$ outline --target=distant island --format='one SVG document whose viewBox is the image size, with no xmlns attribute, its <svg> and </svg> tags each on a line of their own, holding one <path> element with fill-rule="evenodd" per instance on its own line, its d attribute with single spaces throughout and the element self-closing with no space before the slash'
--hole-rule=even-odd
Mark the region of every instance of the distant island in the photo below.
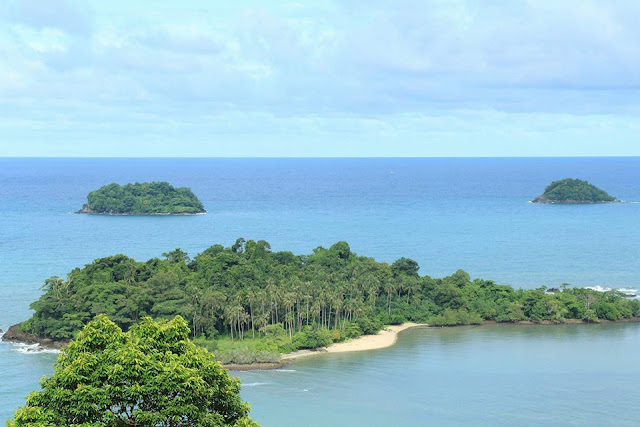
<svg viewBox="0 0 640 427">
<path fill-rule="evenodd" d="M 610 195 L 606 192 L 587 182 L 579 179 L 567 178 L 566 179 L 555 181 L 546 187 L 543 194 L 532 200 L 533 203 L 555 203 L 574 204 L 605 203 L 618 202 L 618 200 Z"/>
<path fill-rule="evenodd" d="M 87 202 L 77 213 L 112 215 L 186 215 L 202 213 L 206 212 L 202 203 L 192 192 L 188 187 L 176 188 L 166 182 L 151 182 L 149 183 L 141 183 L 129 184 L 122 186 L 116 183 L 109 184 L 89 193 L 87 197 Z"/>
</svg>

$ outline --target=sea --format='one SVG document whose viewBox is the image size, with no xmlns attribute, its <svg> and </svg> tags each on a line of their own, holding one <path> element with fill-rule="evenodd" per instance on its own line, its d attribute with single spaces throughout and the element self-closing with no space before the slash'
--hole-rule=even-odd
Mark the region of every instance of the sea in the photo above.
<svg viewBox="0 0 640 427">
<path fill-rule="evenodd" d="M 30 304 L 40 296 L 45 278 L 61 276 L 100 257 L 122 253 L 142 261 L 179 247 L 193 256 L 214 244 L 232 245 L 238 237 L 268 241 L 273 249 L 305 254 L 316 248 L 347 240 L 353 252 L 390 263 L 403 256 L 418 261 L 421 274 L 442 278 L 462 268 L 472 276 L 522 288 L 557 287 L 563 284 L 620 289 L 633 294 L 640 290 L 640 158 L 589 158 L 582 158 L 148 158 L 0 158 L 0 329 L 4 329 L 31 316 Z M 264 426 L 581 425 L 640 425 L 640 397 L 640 323 L 599 325 L 499 326 L 412 329 L 401 333 L 395 347 L 367 352 L 324 355 L 302 359 L 274 371 L 232 372 L 243 380 L 242 395 L 252 405 L 252 416 Z M 189 186 L 204 204 L 208 214 L 192 216 L 98 216 L 73 214 L 86 200 L 87 193 L 111 182 L 123 183 L 165 180 L 176 186 Z M 39 388 L 40 377 L 52 374 L 57 352 L 2 342 L 0 346 L 0 420 L 9 418 L 30 392 Z M 585 205 L 553 205 L 529 203 L 552 181 L 568 177 L 586 179 L 625 203 Z"/>
</svg>

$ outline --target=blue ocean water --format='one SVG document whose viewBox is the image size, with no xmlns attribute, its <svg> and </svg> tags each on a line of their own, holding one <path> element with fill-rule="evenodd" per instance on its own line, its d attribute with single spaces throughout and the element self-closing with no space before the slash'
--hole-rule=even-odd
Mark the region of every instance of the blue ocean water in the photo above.
<svg viewBox="0 0 640 427">
<path fill-rule="evenodd" d="M 366 352 L 319 355 L 287 365 L 284 370 L 240 372 L 244 398 L 252 403 L 252 415 L 266 426 L 292 427 L 297 426 L 436 426 L 463 425 L 486 426 L 637 426 L 640 370 L 637 356 L 640 349 L 640 327 L 636 324 L 608 324 L 602 325 L 518 326 L 513 325 L 472 327 L 412 329 L 401 333 L 397 344 L 390 348 Z"/>
<path fill-rule="evenodd" d="M 232 244 L 237 237 L 268 240 L 274 249 L 308 253 L 316 246 L 328 246 L 339 240 L 347 240 L 354 252 L 390 262 L 404 255 L 419 261 L 422 274 L 440 277 L 462 268 L 472 275 L 519 287 L 557 286 L 565 282 L 579 285 L 639 288 L 640 277 L 640 158 L 418 159 L 0 159 L 0 329 L 30 317 L 29 303 L 38 298 L 44 278 L 65 273 L 98 257 L 122 253 L 144 260 L 178 247 L 193 255 L 215 243 Z M 70 212 L 80 208 L 88 192 L 110 182 L 124 182 L 166 180 L 177 186 L 190 186 L 203 202 L 209 214 L 189 217 L 120 217 L 75 215 Z M 0 419 L 9 417 L 42 375 L 51 372 L 55 354 L 32 354 L 3 342 L 0 346 Z M 628 203 L 597 205 L 542 205 L 529 203 L 550 181 L 567 177 L 586 179 Z M 613 353 L 596 348 L 598 341 L 589 336 L 583 344 L 599 355 L 598 363 L 609 362 Z M 261 387 L 248 387 L 245 391 L 259 414 L 267 396 L 260 397 Z M 530 350 L 535 360 L 537 336 L 533 336 Z M 636 325 L 625 325 L 633 336 Z M 451 412 L 462 403 L 451 401 Z M 504 347 L 509 341 L 498 340 L 496 345 Z M 509 359 L 509 352 L 494 357 Z"/>
</svg>

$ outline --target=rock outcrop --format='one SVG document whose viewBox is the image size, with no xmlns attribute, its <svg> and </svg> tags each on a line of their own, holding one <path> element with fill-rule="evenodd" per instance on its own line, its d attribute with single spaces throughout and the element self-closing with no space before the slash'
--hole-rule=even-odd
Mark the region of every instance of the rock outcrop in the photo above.
<svg viewBox="0 0 640 427">
<path fill-rule="evenodd" d="M 19 323 L 10 327 L 4 334 L 2 337 L 2 341 L 29 344 L 38 344 L 45 348 L 56 349 L 60 349 L 64 347 L 68 344 L 69 340 L 57 340 L 50 338 L 41 338 L 29 333 L 22 331 L 21 328 L 22 323 Z"/>
</svg>

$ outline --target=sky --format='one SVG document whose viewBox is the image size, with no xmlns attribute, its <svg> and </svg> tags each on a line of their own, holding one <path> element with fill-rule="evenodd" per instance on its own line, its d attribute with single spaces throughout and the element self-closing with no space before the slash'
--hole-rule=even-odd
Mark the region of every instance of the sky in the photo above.
<svg viewBox="0 0 640 427">
<path fill-rule="evenodd" d="M 640 3 L 636 0 L 531 0 L 275 1 L 55 0 L 1 0 L 0 5 L 0 156 L 216 157 L 537 156 L 640 156 Z"/>
</svg>

